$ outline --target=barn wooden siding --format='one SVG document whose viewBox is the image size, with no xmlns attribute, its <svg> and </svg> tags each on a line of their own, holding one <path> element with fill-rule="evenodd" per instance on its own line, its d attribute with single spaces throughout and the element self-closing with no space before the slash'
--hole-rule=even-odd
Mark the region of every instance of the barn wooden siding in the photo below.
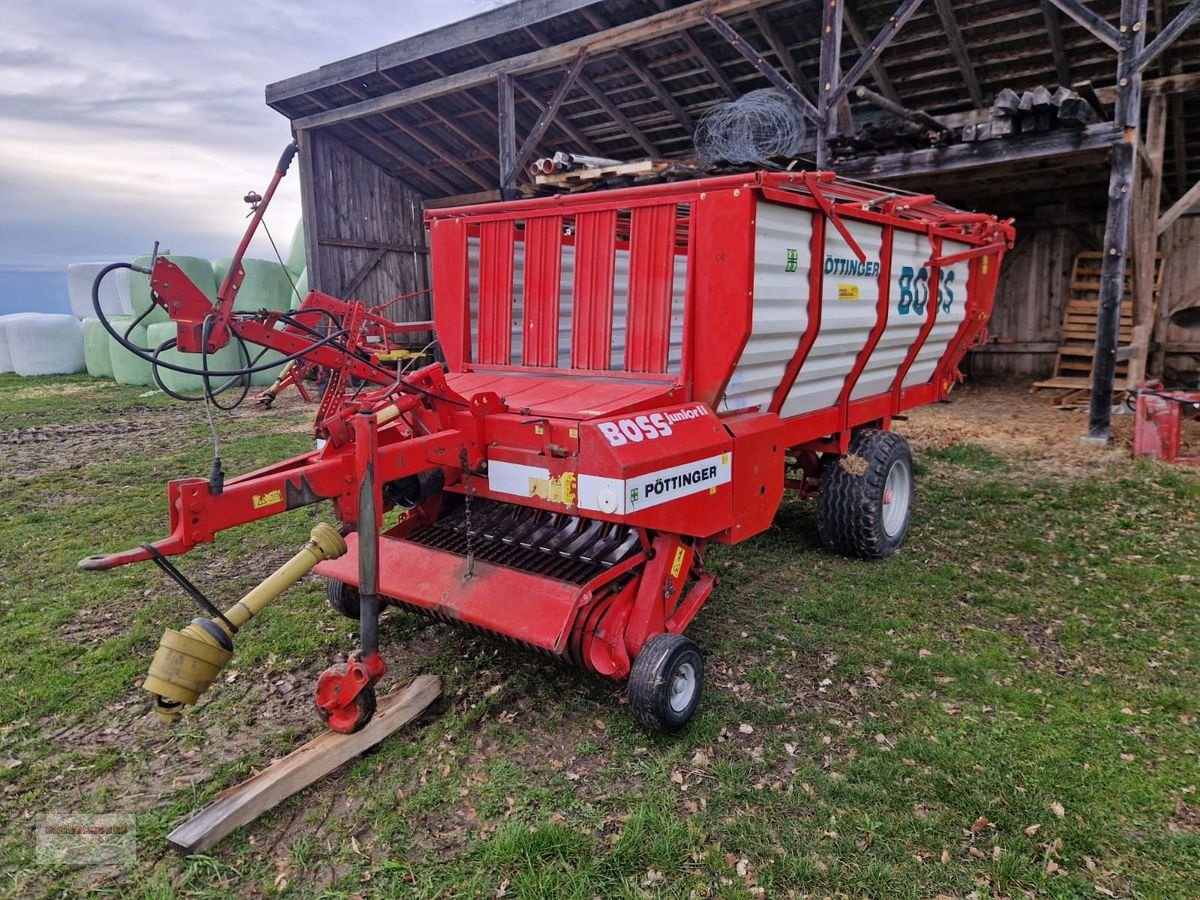
<svg viewBox="0 0 1200 900">
<path fill-rule="evenodd" d="M 398 178 L 326 132 L 317 129 L 308 134 L 300 156 L 303 212 L 308 231 L 307 246 L 311 288 L 342 298 L 360 300 L 372 307 L 384 304 L 391 299 L 429 289 L 428 245 L 423 220 L 422 197 Z M 428 293 L 412 299 L 389 304 L 382 314 L 395 321 L 417 321 L 432 318 Z"/>
<path fill-rule="evenodd" d="M 1018 240 L 1013 250 L 1006 256 L 995 299 L 995 306 L 989 325 L 990 342 L 969 355 L 966 365 L 972 375 L 1041 379 L 1051 375 L 1062 324 L 1063 307 L 1068 294 L 1073 261 L 1077 253 L 1100 249 L 1103 225 L 1097 223 L 1085 225 L 1055 226 L 1034 225 L 1018 226 Z M 1167 364 L 1175 370 L 1195 369 L 1195 362 L 1189 358 L 1200 356 L 1200 332 L 1174 327 L 1166 328 L 1166 310 L 1200 303 L 1200 217 L 1184 216 L 1161 236 L 1160 251 L 1165 255 L 1164 294 L 1158 335 L 1165 333 Z"/>
</svg>

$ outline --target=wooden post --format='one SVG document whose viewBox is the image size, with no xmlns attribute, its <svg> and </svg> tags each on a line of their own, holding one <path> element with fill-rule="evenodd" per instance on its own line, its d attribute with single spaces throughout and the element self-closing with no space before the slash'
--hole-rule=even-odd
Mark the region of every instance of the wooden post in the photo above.
<svg viewBox="0 0 1200 900">
<path fill-rule="evenodd" d="M 311 130 L 297 130 L 294 137 L 300 147 L 297 160 L 300 178 L 302 218 L 304 225 L 306 268 L 310 290 L 325 290 L 320 263 L 319 232 L 317 194 L 315 182 L 316 163 L 314 157 L 314 146 L 315 132 Z"/>
<path fill-rule="evenodd" d="M 515 98 L 512 77 L 508 72 L 501 72 L 496 75 L 498 101 L 499 179 L 502 198 L 506 200 L 515 199 L 516 195 L 514 162 L 517 154 L 516 133 Z"/>
<path fill-rule="evenodd" d="M 1148 165 L 1137 180 L 1137 190 L 1134 202 L 1135 216 L 1132 233 L 1133 267 L 1133 353 L 1128 362 L 1128 384 L 1137 386 L 1145 379 L 1151 339 L 1154 329 L 1158 214 L 1162 186 L 1167 100 L 1165 96 L 1157 95 L 1150 99 L 1144 143 L 1147 151 Z"/>
<path fill-rule="evenodd" d="M 1115 127 L 1123 130 L 1122 137 L 1113 147 L 1104 240 L 1096 340 L 1094 352 L 1087 440 L 1106 444 L 1111 437 L 1111 415 L 1122 297 L 1124 289 L 1126 252 L 1129 236 L 1139 131 L 1141 88 L 1141 72 L 1133 63 L 1144 48 L 1147 0 L 1122 0 L 1118 50 L 1117 82 L 1118 90 L 1114 121 Z"/>
<path fill-rule="evenodd" d="M 829 163 L 828 139 L 837 133 L 838 125 L 832 109 L 840 73 L 839 65 L 841 49 L 842 19 L 842 0 L 823 0 L 823 6 L 817 105 L 819 116 L 816 146 L 816 162 L 818 170 L 827 170 Z"/>
</svg>

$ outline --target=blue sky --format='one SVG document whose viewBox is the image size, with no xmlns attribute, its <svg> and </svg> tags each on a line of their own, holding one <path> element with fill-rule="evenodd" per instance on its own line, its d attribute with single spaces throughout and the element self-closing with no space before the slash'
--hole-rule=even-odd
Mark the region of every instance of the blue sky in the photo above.
<svg viewBox="0 0 1200 900">
<path fill-rule="evenodd" d="M 149 251 L 155 239 L 174 252 L 213 258 L 233 253 L 247 212 L 241 198 L 250 189 L 262 191 L 290 134 L 287 121 L 263 103 L 264 85 L 498 6 L 493 0 L 442 0 L 438 3 L 397 3 L 342 0 L 335 5 L 308 0 L 233 2 L 222 0 L 186 5 L 136 0 L 5 0 L 0 40 L 0 313 L 24 310 L 67 311 L 65 268 L 69 262 L 126 259 Z M 299 181 L 292 171 L 273 204 L 267 220 L 284 254 L 300 210 Z M 270 246 L 260 240 L 251 249 L 252 256 L 271 257 Z"/>
</svg>

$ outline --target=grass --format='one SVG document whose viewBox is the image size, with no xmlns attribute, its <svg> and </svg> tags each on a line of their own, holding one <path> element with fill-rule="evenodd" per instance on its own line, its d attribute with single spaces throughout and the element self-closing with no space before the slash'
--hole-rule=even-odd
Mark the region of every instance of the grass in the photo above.
<svg viewBox="0 0 1200 900">
<path fill-rule="evenodd" d="M 182 859 L 163 847 L 170 828 L 211 796 L 317 731 L 307 700 L 314 674 L 352 647 L 353 625 L 327 611 L 320 582 L 308 579 L 239 636 L 232 676 L 171 732 L 160 730 L 137 687 L 163 627 L 184 624 L 196 611 L 149 566 L 90 576 L 73 569 L 77 558 L 163 535 L 165 479 L 207 471 L 211 450 L 201 415 L 129 389 L 82 380 L 0 378 L 0 426 L 17 468 L 0 483 L 0 628 L 0 856 L 4 891 L 15 896 L 99 893 L 131 897 L 286 896 L 549 897 L 939 896 L 1181 897 L 1200 883 L 1197 699 L 1200 694 L 1200 480 L 1195 473 L 1149 463 L 1105 462 L 1081 478 L 1028 470 L 1021 458 L 967 443 L 919 452 L 919 503 L 906 547 L 885 563 L 869 564 L 833 557 L 817 546 L 813 504 L 786 501 L 770 531 L 740 546 L 710 551 L 721 585 L 688 632 L 707 652 L 706 695 L 692 726 L 674 739 L 644 734 L 626 716 L 619 688 L 444 626 L 389 612 L 382 634 L 395 685 L 421 671 L 442 675 L 447 691 L 430 716 L 201 856 Z M 228 601 L 291 553 L 326 510 L 312 508 L 226 533 L 180 562 L 212 596 Z M 40 818 L 61 811 L 134 813 L 139 863 L 126 871 L 47 869 L 36 862 L 33 832 Z M 271 412 L 246 410 L 221 425 L 230 474 L 304 450 L 303 407 L 287 405 Z M 11 436 L 34 429 L 98 426 L 110 417 L 148 424 L 171 415 L 170 431 L 120 434 L 79 456 L 65 437 L 39 457 Z"/>
</svg>

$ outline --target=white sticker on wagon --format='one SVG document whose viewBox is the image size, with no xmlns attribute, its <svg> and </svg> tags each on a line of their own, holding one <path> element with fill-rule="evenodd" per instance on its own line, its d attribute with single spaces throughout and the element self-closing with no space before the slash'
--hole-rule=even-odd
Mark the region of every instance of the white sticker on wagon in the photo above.
<svg viewBox="0 0 1200 900">
<path fill-rule="evenodd" d="M 659 470 L 626 480 L 627 512 L 634 512 L 702 492 L 709 492 L 731 481 L 731 452 L 718 455 Z"/>
</svg>

